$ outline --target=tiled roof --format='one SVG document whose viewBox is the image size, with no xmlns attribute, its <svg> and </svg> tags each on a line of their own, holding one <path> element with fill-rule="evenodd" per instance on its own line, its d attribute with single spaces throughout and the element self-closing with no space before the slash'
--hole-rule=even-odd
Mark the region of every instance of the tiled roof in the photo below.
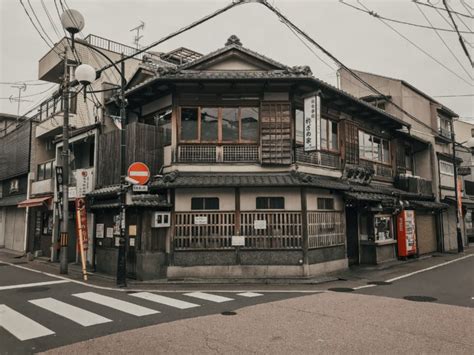
<svg viewBox="0 0 474 355">
<path fill-rule="evenodd" d="M 94 209 L 92 210 L 99 209 L 105 209 L 118 208 L 120 207 L 120 203 L 118 202 L 93 202 L 95 203 L 91 204 L 90 209 Z"/>
<path fill-rule="evenodd" d="M 430 209 L 446 209 L 450 206 L 448 204 L 431 201 L 423 201 L 413 200 L 409 200 L 410 204 L 416 207 L 418 207 Z"/>
<path fill-rule="evenodd" d="M 111 185 L 109 186 L 103 187 L 95 190 L 87 194 L 87 196 L 92 197 L 102 196 L 106 196 L 115 195 L 120 192 L 120 185 Z"/>
<path fill-rule="evenodd" d="M 151 184 L 152 188 L 200 187 L 262 187 L 266 186 L 270 187 L 301 186 L 315 187 L 339 190 L 346 190 L 350 187 L 340 180 L 322 176 L 308 174 L 294 173 L 278 173 L 264 174 L 260 173 L 248 174 L 226 174 L 216 173 L 212 174 L 200 173 L 182 173 L 172 172 L 156 180 Z"/>
<path fill-rule="evenodd" d="M 156 195 L 148 194 L 141 194 L 137 195 L 132 195 L 132 199 L 131 203 L 128 204 L 128 206 L 143 207 L 162 207 L 167 208 L 171 207 L 171 204 L 166 201 L 161 199 L 160 196 Z"/>
<path fill-rule="evenodd" d="M 388 195 L 368 192 L 345 192 L 345 196 L 355 200 L 362 201 L 375 201 L 379 202 L 386 201 L 394 201 L 395 199 L 396 198 Z"/>
</svg>

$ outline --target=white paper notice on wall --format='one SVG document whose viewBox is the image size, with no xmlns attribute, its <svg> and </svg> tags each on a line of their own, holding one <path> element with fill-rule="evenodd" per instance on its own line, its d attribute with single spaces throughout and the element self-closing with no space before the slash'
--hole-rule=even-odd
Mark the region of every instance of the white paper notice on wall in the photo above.
<svg viewBox="0 0 474 355">
<path fill-rule="evenodd" d="M 129 241 L 129 245 L 131 246 L 135 246 L 135 238 L 130 238 Z"/>
<path fill-rule="evenodd" d="M 267 225 L 266 220 L 254 220 L 254 229 L 258 229 L 262 230 L 267 228 Z"/>
<path fill-rule="evenodd" d="M 96 224 L 96 238 L 104 238 L 104 224 Z"/>
<path fill-rule="evenodd" d="M 245 246 L 245 236 L 232 236 L 231 242 L 232 246 Z"/>
<path fill-rule="evenodd" d="M 208 224 L 208 220 L 207 216 L 195 216 L 194 219 L 194 224 L 197 225 L 204 225 Z"/>
<path fill-rule="evenodd" d="M 115 246 L 120 246 L 120 237 L 115 237 Z"/>
<path fill-rule="evenodd" d="M 108 227 L 107 229 L 106 227 L 106 237 L 109 238 L 113 238 L 113 234 L 114 230 L 112 227 Z"/>
</svg>

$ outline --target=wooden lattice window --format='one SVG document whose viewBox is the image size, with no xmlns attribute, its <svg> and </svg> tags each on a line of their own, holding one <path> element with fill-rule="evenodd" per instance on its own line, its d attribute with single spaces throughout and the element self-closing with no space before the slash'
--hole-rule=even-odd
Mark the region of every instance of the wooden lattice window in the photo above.
<svg viewBox="0 0 474 355">
<path fill-rule="evenodd" d="M 261 110 L 261 136 L 262 158 L 262 164 L 271 164 L 288 165 L 292 163 L 291 146 L 291 132 L 290 109 L 290 105 L 288 102 L 282 103 L 270 103 L 262 103 Z"/>
</svg>

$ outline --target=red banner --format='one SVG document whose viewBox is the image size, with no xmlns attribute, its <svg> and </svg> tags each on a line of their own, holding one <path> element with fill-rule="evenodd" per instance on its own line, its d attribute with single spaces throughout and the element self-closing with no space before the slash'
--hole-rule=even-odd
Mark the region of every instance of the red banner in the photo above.
<svg viewBox="0 0 474 355">
<path fill-rule="evenodd" d="M 75 202 L 76 214 L 76 228 L 77 242 L 78 250 L 80 250 L 81 240 L 82 240 L 83 251 L 88 249 L 88 238 L 87 221 L 87 217 L 85 205 L 85 198 L 76 198 Z"/>
</svg>

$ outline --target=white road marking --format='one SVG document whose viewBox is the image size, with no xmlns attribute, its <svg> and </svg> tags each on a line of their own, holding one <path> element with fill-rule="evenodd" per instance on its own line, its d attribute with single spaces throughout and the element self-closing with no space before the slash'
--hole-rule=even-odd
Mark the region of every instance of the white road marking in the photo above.
<svg viewBox="0 0 474 355">
<path fill-rule="evenodd" d="M 130 295 L 136 297 L 143 299 L 165 305 L 180 309 L 186 309 L 196 307 L 200 305 L 192 303 L 160 295 L 155 294 L 148 292 L 140 292 L 136 293 Z"/>
<path fill-rule="evenodd" d="M 249 297 L 249 298 L 261 296 L 263 295 L 261 293 L 249 292 L 245 292 L 243 293 L 239 293 L 238 296 Z"/>
<path fill-rule="evenodd" d="M 92 302 L 108 307 L 136 316 L 143 316 L 159 313 L 161 312 L 148 308 L 144 307 L 128 302 L 116 299 L 116 298 L 106 296 L 92 292 L 83 292 L 85 293 L 73 294 L 73 296 Z"/>
<path fill-rule="evenodd" d="M 14 310 L 5 305 L 0 305 L 0 327 L 2 327 L 10 333 L 21 341 L 32 339 L 49 335 L 54 334 L 54 332 L 29 318 Z"/>
<path fill-rule="evenodd" d="M 53 298 L 42 298 L 44 299 L 29 300 L 29 302 L 35 305 L 45 309 L 68 319 L 81 325 L 85 327 L 105 323 L 113 321 L 111 320 L 91 312 L 69 304 L 60 301 Z"/>
<path fill-rule="evenodd" d="M 21 288 L 25 288 L 41 286 L 58 284 L 71 282 L 68 280 L 60 280 L 56 281 L 52 281 L 40 282 L 24 284 L 13 285 L 5 286 L 0 286 L 0 291 L 5 290 L 16 289 Z"/>
<path fill-rule="evenodd" d="M 187 293 L 184 295 L 191 297 L 214 302 L 219 303 L 230 301 L 234 300 L 231 298 L 220 296 L 202 292 L 190 292 L 192 293 Z"/>
<path fill-rule="evenodd" d="M 474 256 L 474 254 L 470 254 L 468 255 L 439 264 L 423 269 L 403 275 L 387 280 L 385 281 L 388 282 L 392 282 L 405 278 L 412 276 L 416 274 L 424 272 L 438 268 L 449 264 L 463 260 L 470 257 Z"/>
<path fill-rule="evenodd" d="M 375 287 L 377 285 L 373 284 L 368 284 L 370 285 L 366 285 L 355 287 L 352 289 L 357 290 L 367 288 Z"/>
</svg>

